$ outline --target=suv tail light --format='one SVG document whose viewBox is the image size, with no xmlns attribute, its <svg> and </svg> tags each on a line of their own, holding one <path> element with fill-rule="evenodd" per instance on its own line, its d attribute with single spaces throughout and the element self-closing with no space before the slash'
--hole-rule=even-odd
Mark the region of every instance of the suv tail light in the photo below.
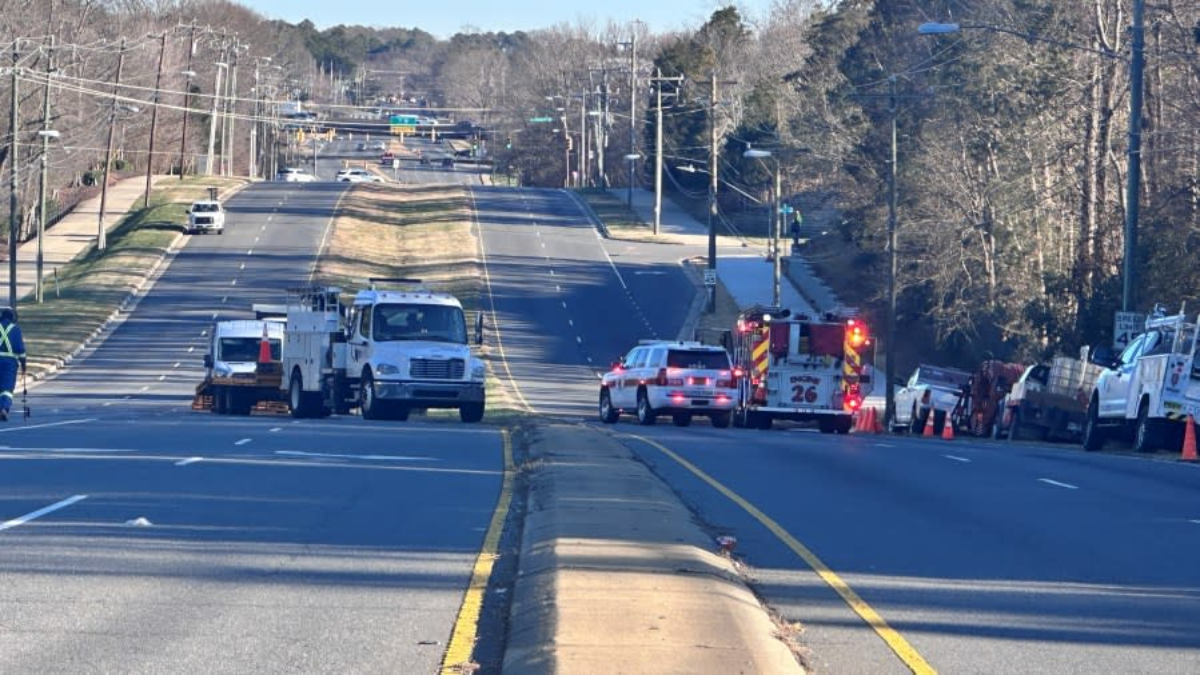
<svg viewBox="0 0 1200 675">
<path fill-rule="evenodd" d="M 736 370 L 730 372 L 722 371 L 716 379 L 715 384 L 716 388 L 733 388 L 737 386 L 737 380 L 740 376 L 740 371 Z"/>
</svg>

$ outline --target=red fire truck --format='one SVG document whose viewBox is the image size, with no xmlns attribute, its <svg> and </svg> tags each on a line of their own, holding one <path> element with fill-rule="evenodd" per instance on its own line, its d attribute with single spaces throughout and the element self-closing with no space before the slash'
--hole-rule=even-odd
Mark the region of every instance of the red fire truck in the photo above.
<svg viewBox="0 0 1200 675">
<path fill-rule="evenodd" d="M 821 432 L 845 434 L 850 431 L 854 415 L 872 388 L 873 343 L 866 323 L 857 317 L 791 315 L 790 311 L 777 308 L 756 306 L 741 313 L 733 330 L 727 334 L 727 347 L 739 372 L 738 403 L 733 420 L 735 426 L 769 429 L 775 420 L 815 421 Z"/>
</svg>

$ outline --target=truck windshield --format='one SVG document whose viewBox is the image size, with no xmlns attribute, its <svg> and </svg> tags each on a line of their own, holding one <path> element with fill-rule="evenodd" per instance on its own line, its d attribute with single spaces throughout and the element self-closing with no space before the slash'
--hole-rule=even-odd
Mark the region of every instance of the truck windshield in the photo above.
<svg viewBox="0 0 1200 675">
<path fill-rule="evenodd" d="M 257 362 L 259 353 L 261 337 L 226 337 L 219 340 L 218 360 L 231 363 L 238 362 Z M 279 361 L 281 354 L 281 342 L 277 339 L 269 339 L 272 361 Z"/>
<path fill-rule="evenodd" d="M 393 341 L 418 340 L 448 342 L 460 344 L 467 344 L 467 334 L 464 316 L 461 308 L 447 305 L 404 304 L 383 304 L 375 306 L 372 316 L 372 336 L 375 341 Z"/>
</svg>

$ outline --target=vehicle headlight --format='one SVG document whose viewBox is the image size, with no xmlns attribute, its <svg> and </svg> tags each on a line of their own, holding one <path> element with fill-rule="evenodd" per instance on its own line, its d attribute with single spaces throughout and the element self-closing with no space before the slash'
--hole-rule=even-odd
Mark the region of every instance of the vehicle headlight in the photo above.
<svg viewBox="0 0 1200 675">
<path fill-rule="evenodd" d="M 400 369 L 398 365 L 387 363 L 381 363 L 376 366 L 376 372 L 381 375 L 396 375 L 400 374 Z"/>
<path fill-rule="evenodd" d="M 484 380 L 486 373 L 486 366 L 481 362 L 477 361 L 473 363 L 471 370 L 471 376 L 472 380 Z"/>
</svg>

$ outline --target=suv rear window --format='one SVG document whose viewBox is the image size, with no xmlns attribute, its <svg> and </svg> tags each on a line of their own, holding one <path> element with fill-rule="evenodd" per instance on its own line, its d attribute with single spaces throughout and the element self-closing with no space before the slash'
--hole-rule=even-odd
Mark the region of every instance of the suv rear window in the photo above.
<svg viewBox="0 0 1200 675">
<path fill-rule="evenodd" d="M 673 368 L 699 369 L 712 370 L 730 370 L 729 358 L 726 352 L 706 350 L 673 350 L 668 351 L 666 367 Z"/>
</svg>

